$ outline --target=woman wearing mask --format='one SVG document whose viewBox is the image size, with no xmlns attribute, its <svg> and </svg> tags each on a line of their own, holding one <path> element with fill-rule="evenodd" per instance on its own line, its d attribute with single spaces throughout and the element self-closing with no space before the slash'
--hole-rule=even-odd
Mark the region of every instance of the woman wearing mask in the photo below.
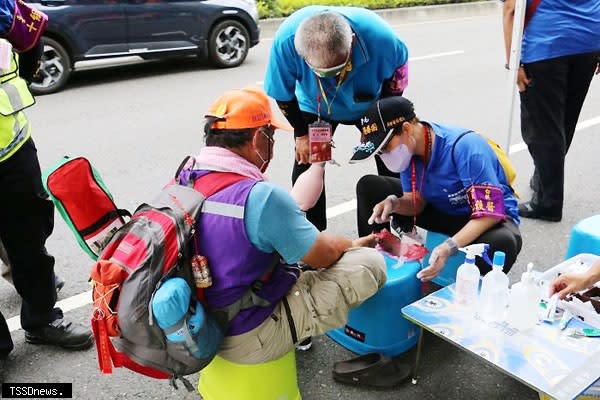
<svg viewBox="0 0 600 400">
<path fill-rule="evenodd" d="M 507 182 L 503 168 L 486 139 L 468 129 L 418 120 L 412 103 L 404 97 L 397 96 L 379 100 L 370 107 L 361 119 L 361 143 L 355 148 L 350 163 L 363 162 L 378 153 L 388 169 L 399 174 L 399 178 L 371 175 L 363 176 L 357 184 L 357 215 L 359 237 L 391 225 L 398 232 L 414 232 L 416 226 L 451 236 L 448 240 L 432 250 L 429 266 L 421 271 L 418 277 L 425 282 L 435 278 L 442 270 L 448 257 L 456 253 L 458 248 L 474 243 L 488 243 L 490 259 L 497 249 L 506 253 L 505 273 L 511 268 L 522 246 L 517 205 L 513 191 Z M 477 264 L 483 275 L 490 270 L 490 266 L 478 259 Z"/>
</svg>

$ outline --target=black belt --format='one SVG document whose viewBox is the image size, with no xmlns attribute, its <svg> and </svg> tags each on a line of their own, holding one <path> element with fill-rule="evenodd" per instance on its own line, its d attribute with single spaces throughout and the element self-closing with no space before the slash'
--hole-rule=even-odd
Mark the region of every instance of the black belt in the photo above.
<svg viewBox="0 0 600 400">
<path fill-rule="evenodd" d="M 295 344 L 298 342 L 297 334 L 295 325 L 291 312 L 289 304 L 286 297 L 283 297 L 282 300 L 283 306 L 284 306 L 287 317 L 288 322 L 290 329 L 292 339 L 292 343 Z"/>
</svg>

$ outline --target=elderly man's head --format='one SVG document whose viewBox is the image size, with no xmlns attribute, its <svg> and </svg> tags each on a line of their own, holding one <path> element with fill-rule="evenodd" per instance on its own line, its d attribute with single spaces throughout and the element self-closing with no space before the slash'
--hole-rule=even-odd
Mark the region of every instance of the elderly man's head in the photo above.
<svg viewBox="0 0 600 400">
<path fill-rule="evenodd" d="M 236 153 L 254 164 L 264 173 L 273 155 L 274 133 L 276 128 L 290 131 L 294 130 L 290 125 L 272 116 L 272 112 L 268 98 L 260 88 L 248 87 L 240 90 L 233 90 L 226 92 L 213 103 L 206 115 L 205 132 L 206 145 L 226 148 Z"/>
<path fill-rule="evenodd" d="M 346 19 L 340 14 L 333 12 L 324 12 L 312 16 L 301 23 L 298 28 L 295 34 L 294 44 L 297 52 L 307 63 L 316 74 L 322 77 L 334 76 L 340 73 L 344 68 L 350 58 L 353 39 L 353 33 L 350 25 Z"/>
</svg>

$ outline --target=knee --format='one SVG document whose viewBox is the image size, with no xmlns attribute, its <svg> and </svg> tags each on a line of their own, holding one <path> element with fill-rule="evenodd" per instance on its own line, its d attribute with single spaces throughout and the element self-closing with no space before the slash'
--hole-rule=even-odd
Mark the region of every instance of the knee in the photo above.
<svg viewBox="0 0 600 400">
<path fill-rule="evenodd" d="M 372 248 L 358 248 L 346 253 L 349 258 L 348 262 L 351 264 L 364 266 L 372 275 L 377 283 L 378 288 L 383 287 L 387 280 L 387 269 L 384 257 L 380 252 Z"/>
<path fill-rule="evenodd" d="M 373 187 L 377 185 L 377 181 L 381 178 L 379 176 L 370 174 L 371 175 L 366 175 L 361 177 L 358 181 L 356 185 L 356 190 L 357 200 L 362 198 L 366 195 L 373 192 Z"/>
</svg>

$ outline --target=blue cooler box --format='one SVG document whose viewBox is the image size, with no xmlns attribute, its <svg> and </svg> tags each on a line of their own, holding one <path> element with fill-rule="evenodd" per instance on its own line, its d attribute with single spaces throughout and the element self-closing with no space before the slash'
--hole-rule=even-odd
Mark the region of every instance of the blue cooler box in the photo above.
<svg viewBox="0 0 600 400">
<path fill-rule="evenodd" d="M 387 266 L 388 280 L 382 289 L 372 297 L 356 308 L 350 311 L 348 322 L 345 327 L 330 331 L 326 334 L 336 342 L 349 350 L 359 354 L 374 352 L 382 353 L 388 356 L 395 356 L 404 352 L 416 345 L 418 338 L 418 328 L 403 318 L 401 311 L 403 307 L 421 298 L 421 282 L 415 277 L 420 268 L 419 262 L 408 262 L 397 268 L 397 261 L 384 255 Z"/>
</svg>

